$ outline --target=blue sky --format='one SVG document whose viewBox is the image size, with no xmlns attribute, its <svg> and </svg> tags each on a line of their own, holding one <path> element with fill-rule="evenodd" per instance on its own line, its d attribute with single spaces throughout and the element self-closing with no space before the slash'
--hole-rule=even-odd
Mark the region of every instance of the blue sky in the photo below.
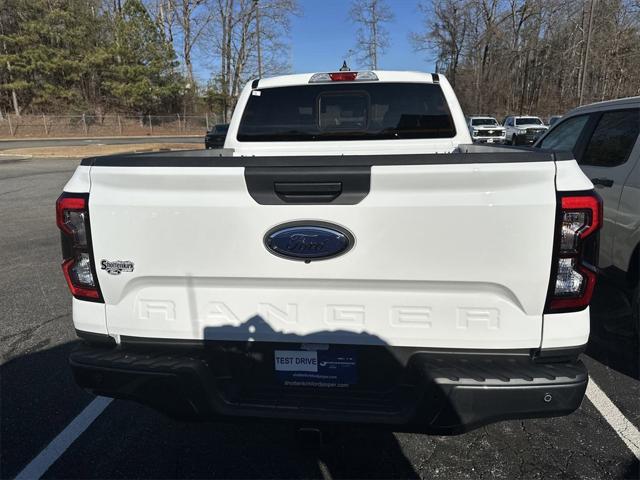
<svg viewBox="0 0 640 480">
<path fill-rule="evenodd" d="M 290 57 L 291 73 L 299 73 L 325 71 L 332 71 L 339 68 L 348 51 L 354 47 L 357 27 L 348 18 L 351 0 L 298 0 L 303 14 L 291 18 L 290 49 Z M 390 70 L 416 70 L 430 72 L 434 71 L 434 63 L 428 52 L 414 52 L 409 39 L 409 32 L 419 32 L 423 30 L 423 15 L 418 9 L 418 0 L 385 0 L 395 15 L 394 21 L 385 25 L 389 35 L 390 44 L 387 52 L 379 58 L 379 68 Z M 218 69 L 218 59 L 206 52 L 197 52 L 193 61 L 196 75 L 202 84 L 206 84 Z M 353 70 L 359 67 L 354 59 L 346 59 Z M 179 32 L 176 36 L 179 42 Z"/>
<path fill-rule="evenodd" d="M 302 10 L 302 16 L 292 18 L 291 45 L 291 59 L 292 71 L 296 73 L 333 70 L 338 68 L 349 49 L 353 47 L 357 26 L 351 23 L 348 17 L 350 0 L 298 0 Z M 390 39 L 390 45 L 386 53 L 378 60 L 379 68 L 384 69 L 433 71 L 435 65 L 425 52 L 414 53 L 408 37 L 410 31 L 421 31 L 423 18 L 417 7 L 417 0 L 386 0 L 395 15 L 395 20 L 386 26 Z"/>
</svg>

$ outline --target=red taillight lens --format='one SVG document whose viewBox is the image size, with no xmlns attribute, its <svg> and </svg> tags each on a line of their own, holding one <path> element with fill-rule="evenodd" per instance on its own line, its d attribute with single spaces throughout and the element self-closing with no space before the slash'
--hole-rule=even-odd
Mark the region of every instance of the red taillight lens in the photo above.
<svg viewBox="0 0 640 480">
<path fill-rule="evenodd" d="M 559 208 L 554 256 L 552 270 L 552 278 L 549 290 L 546 313 L 576 311 L 586 308 L 591 300 L 596 280 L 595 266 L 597 255 L 597 233 L 602 225 L 602 202 L 599 196 L 593 192 L 584 193 L 562 193 L 558 200 Z"/>
<path fill-rule="evenodd" d="M 56 203 L 56 221 L 58 226 L 64 233 L 73 234 L 73 227 L 67 223 L 69 223 L 69 216 L 72 212 L 82 214 L 86 211 L 86 198 L 82 197 L 76 197 L 66 196 L 69 194 L 63 193 L 58 199 Z"/>
<path fill-rule="evenodd" d="M 357 74 L 357 72 L 332 72 L 334 73 L 329 73 L 330 79 L 333 81 L 352 81 L 356 80 Z"/>
<path fill-rule="evenodd" d="M 584 216 L 581 220 L 583 226 L 577 233 L 580 238 L 585 238 L 601 228 L 602 224 L 602 200 L 594 193 L 593 195 L 583 196 L 563 196 L 561 199 L 561 208 L 564 215 L 568 217 L 576 218 L 576 216 Z"/>
<path fill-rule="evenodd" d="M 77 194 L 63 193 L 56 202 L 56 222 L 61 232 L 63 259 L 62 269 L 72 295 L 78 299 L 102 302 L 102 297 L 97 280 L 91 248 L 88 207 L 88 194 Z"/>
<path fill-rule="evenodd" d="M 71 258 L 64 261 L 62 265 L 63 273 L 73 296 L 80 299 L 87 299 L 100 300 L 100 293 L 93 282 L 85 282 L 89 284 L 85 286 L 82 286 L 86 284 L 80 278 L 81 275 L 88 276 L 91 270 L 86 267 L 79 269 L 77 268 L 80 263 L 77 258 Z"/>
</svg>

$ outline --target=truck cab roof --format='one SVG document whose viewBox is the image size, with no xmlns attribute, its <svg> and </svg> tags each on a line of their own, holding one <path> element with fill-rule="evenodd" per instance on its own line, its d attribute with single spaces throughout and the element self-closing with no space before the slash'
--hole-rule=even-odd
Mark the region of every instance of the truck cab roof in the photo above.
<svg viewBox="0 0 640 480">
<path fill-rule="evenodd" d="M 301 85 L 308 85 L 314 75 L 333 73 L 339 72 L 320 72 L 305 73 L 286 75 L 257 79 L 248 83 L 253 88 L 271 88 Z M 428 83 L 434 83 L 434 78 L 435 74 L 415 71 L 401 71 L 373 70 L 365 72 L 373 73 L 377 78 L 377 80 L 356 80 L 359 82 L 363 81 L 380 82 L 404 82 L 411 83 L 415 82 Z M 351 71 L 348 73 L 358 73 L 361 71 Z M 438 75 L 438 80 L 442 77 Z"/>
<path fill-rule="evenodd" d="M 583 113 L 607 109 L 632 107 L 640 105 L 640 96 L 636 96 L 632 97 L 628 97 L 619 99 L 604 101 L 578 107 L 570 111 L 566 116 L 572 115 L 578 113 Z"/>
<path fill-rule="evenodd" d="M 373 70 L 305 73 L 254 80 L 248 83 L 240 95 L 230 125 L 224 147 L 233 150 L 235 156 L 306 155 L 369 155 L 374 154 L 451 153 L 461 144 L 470 144 L 471 140 L 463 114 L 455 94 L 444 76 L 425 72 Z"/>
</svg>

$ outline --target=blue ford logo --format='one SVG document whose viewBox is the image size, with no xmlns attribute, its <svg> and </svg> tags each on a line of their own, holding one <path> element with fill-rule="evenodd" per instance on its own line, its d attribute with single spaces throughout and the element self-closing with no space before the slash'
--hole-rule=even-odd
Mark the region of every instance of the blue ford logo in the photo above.
<svg viewBox="0 0 640 480">
<path fill-rule="evenodd" d="M 265 245 L 271 253 L 288 259 L 306 261 L 319 260 L 333 258 L 346 252 L 353 246 L 354 240 L 350 232 L 336 225 L 322 222 L 296 222 L 280 225 L 270 230 L 265 236 Z"/>
</svg>

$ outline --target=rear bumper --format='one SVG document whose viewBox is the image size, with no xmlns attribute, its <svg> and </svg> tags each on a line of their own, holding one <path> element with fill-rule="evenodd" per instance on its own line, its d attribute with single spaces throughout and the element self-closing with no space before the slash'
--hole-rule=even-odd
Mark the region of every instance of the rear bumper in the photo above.
<svg viewBox="0 0 640 480">
<path fill-rule="evenodd" d="M 473 142 L 476 143 L 489 143 L 500 144 L 504 144 L 506 140 L 505 137 L 473 137 Z"/>
<path fill-rule="evenodd" d="M 579 408 L 588 380 L 586 369 L 580 361 L 563 360 L 556 363 L 539 363 L 527 354 L 492 354 L 441 352 L 385 347 L 358 347 L 358 384 L 345 388 L 295 387 L 279 385 L 272 374 L 276 344 L 246 344 L 238 342 L 216 343 L 200 347 L 108 347 L 84 344 L 71 354 L 70 363 L 77 383 L 96 394 L 137 401 L 160 410 L 173 417 L 187 420 L 256 419 L 287 420 L 302 424 L 349 423 L 385 426 L 393 430 L 435 433 L 457 433 L 500 420 L 566 415 Z"/>
</svg>

